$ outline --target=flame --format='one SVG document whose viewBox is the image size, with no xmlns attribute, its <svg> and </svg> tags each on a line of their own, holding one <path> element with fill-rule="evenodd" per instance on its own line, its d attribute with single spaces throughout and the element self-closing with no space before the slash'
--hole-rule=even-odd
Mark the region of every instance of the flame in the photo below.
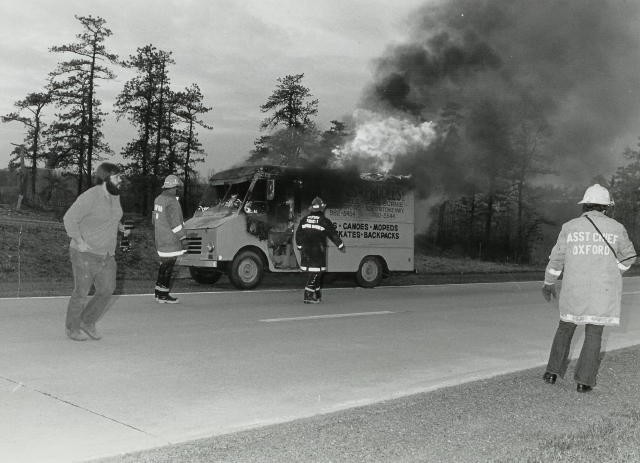
<svg viewBox="0 0 640 463">
<path fill-rule="evenodd" d="M 365 160 L 372 164 L 371 167 L 383 172 L 389 172 L 393 167 L 398 156 L 404 155 L 417 149 L 426 148 L 436 136 L 433 123 L 431 122 L 415 123 L 408 119 L 391 116 L 386 117 L 374 112 L 358 108 L 353 115 L 356 127 L 354 139 L 333 150 L 338 165 L 343 165 L 353 160 Z"/>
</svg>

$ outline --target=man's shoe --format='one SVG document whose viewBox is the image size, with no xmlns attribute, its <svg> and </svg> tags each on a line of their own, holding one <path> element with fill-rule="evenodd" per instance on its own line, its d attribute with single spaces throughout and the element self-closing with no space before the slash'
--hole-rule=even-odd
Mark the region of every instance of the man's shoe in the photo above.
<svg viewBox="0 0 640 463">
<path fill-rule="evenodd" d="M 557 379 L 557 375 L 552 373 L 546 372 L 545 373 L 543 376 L 543 379 L 546 383 L 551 384 L 555 384 L 555 383 Z"/>
<path fill-rule="evenodd" d="M 81 323 L 80 326 L 80 330 L 86 334 L 87 335 L 93 340 L 99 340 L 103 337 L 96 331 L 95 325 L 91 326 Z"/>
<path fill-rule="evenodd" d="M 172 296 L 168 294 L 165 295 L 157 296 L 156 300 L 158 303 L 162 303 L 175 304 L 179 303 L 179 299 Z"/>
<path fill-rule="evenodd" d="M 66 333 L 69 338 L 75 341 L 87 341 L 89 338 L 83 331 L 79 330 L 74 330 L 66 329 Z"/>
<path fill-rule="evenodd" d="M 577 386 L 577 392 L 581 393 L 585 393 L 591 391 L 593 388 L 590 386 L 583 384 L 578 383 Z"/>
</svg>

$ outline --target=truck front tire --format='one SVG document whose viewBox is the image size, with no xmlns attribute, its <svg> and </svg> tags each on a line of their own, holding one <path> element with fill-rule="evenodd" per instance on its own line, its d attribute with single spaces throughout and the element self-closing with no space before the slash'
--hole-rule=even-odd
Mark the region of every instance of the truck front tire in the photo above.
<svg viewBox="0 0 640 463">
<path fill-rule="evenodd" d="M 190 266 L 189 270 L 191 278 L 198 283 L 203 284 L 215 284 L 220 278 L 223 274 L 219 270 L 201 267 L 196 267 Z"/>
<path fill-rule="evenodd" d="M 372 288 L 378 285 L 382 279 L 384 270 L 383 265 L 380 259 L 374 256 L 367 256 L 363 258 L 355 275 L 357 284 L 362 287 L 368 288 Z"/>
<path fill-rule="evenodd" d="M 258 286 L 262 279 L 264 274 L 264 265 L 260 255 L 253 251 L 249 250 L 245 250 L 237 254 L 233 260 L 231 266 L 229 273 L 229 277 L 233 285 L 239 289 L 252 289 Z"/>
</svg>

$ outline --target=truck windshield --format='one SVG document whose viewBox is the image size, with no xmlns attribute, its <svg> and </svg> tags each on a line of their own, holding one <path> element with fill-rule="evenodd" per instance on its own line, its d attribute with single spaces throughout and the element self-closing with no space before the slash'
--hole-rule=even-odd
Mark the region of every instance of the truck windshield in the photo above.
<svg viewBox="0 0 640 463">
<path fill-rule="evenodd" d="M 201 205 L 196 214 L 198 215 L 219 216 L 226 216 L 237 212 L 241 207 L 244 201 L 249 185 L 248 183 L 241 183 L 243 184 L 221 185 L 215 187 L 215 197 L 220 198 L 209 205 Z"/>
</svg>

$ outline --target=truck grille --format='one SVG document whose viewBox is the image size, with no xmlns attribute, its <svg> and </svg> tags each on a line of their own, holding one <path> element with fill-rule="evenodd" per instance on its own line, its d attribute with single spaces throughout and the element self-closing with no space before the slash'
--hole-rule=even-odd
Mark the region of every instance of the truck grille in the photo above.
<svg viewBox="0 0 640 463">
<path fill-rule="evenodd" d="M 200 237 L 188 237 L 186 238 L 188 245 L 187 250 L 187 254 L 201 254 L 202 248 L 202 238 Z"/>
</svg>

